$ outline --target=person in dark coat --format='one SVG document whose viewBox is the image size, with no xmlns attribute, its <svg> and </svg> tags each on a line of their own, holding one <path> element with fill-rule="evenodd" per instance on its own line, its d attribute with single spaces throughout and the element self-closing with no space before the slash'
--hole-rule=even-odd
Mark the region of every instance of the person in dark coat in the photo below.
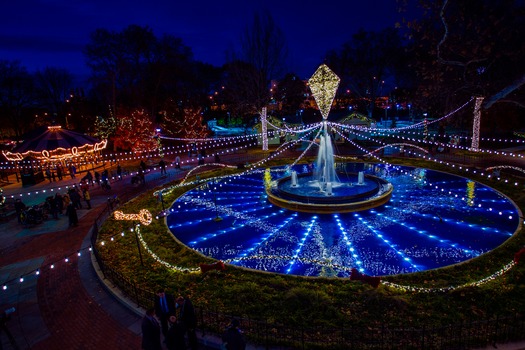
<svg viewBox="0 0 525 350">
<path fill-rule="evenodd" d="M 78 217 L 77 212 L 75 206 L 73 202 L 70 202 L 67 207 L 66 210 L 66 215 L 68 216 L 69 222 L 69 227 L 74 226 L 78 226 Z"/>
<path fill-rule="evenodd" d="M 197 320 L 195 312 L 193 305 L 191 301 L 188 297 L 179 296 L 176 300 L 176 306 L 179 312 L 179 322 L 183 325 L 184 329 L 188 336 L 188 341 L 190 349 L 194 350 L 198 349 L 198 342 L 196 332 Z"/>
<path fill-rule="evenodd" d="M 142 334 L 142 350 L 162 350 L 160 335 L 160 326 L 158 322 L 155 317 L 155 312 L 154 308 L 149 308 L 146 312 L 145 316 L 143 317 L 141 326 Z"/>
<path fill-rule="evenodd" d="M 185 334 L 183 326 L 177 322 L 176 316 L 172 315 L 169 318 L 169 326 L 168 331 L 166 335 L 166 345 L 169 350 L 175 350 L 186 349 L 184 334 Z"/>
<path fill-rule="evenodd" d="M 170 315 L 174 315 L 176 310 L 175 307 L 175 299 L 172 294 L 166 293 L 164 289 L 159 289 L 156 294 L 155 298 L 154 303 L 155 312 L 160 321 L 161 326 L 163 335 L 166 336 L 168 329 L 168 320 Z"/>
<path fill-rule="evenodd" d="M 17 215 L 18 223 L 22 223 L 22 219 L 21 215 L 23 211 L 27 208 L 25 204 L 22 202 L 20 198 L 17 198 L 15 201 L 14 207 Z"/>
<path fill-rule="evenodd" d="M 167 174 L 166 169 L 166 164 L 162 158 L 161 161 L 159 163 L 160 169 L 160 173 L 161 175 L 165 175 Z"/>
<path fill-rule="evenodd" d="M 64 207 L 63 198 L 61 194 L 57 192 L 55 195 L 55 201 L 57 205 L 58 211 L 59 214 L 62 215 L 64 210 Z"/>
<path fill-rule="evenodd" d="M 118 163 L 117 168 L 116 170 L 118 179 L 119 181 L 122 177 L 122 169 L 120 164 L 119 165 Z"/>
<path fill-rule="evenodd" d="M 226 329 L 222 336 L 222 340 L 224 345 L 227 350 L 244 350 L 246 346 L 246 343 L 242 332 L 239 328 L 239 322 L 237 319 L 233 319 L 230 324 Z"/>
</svg>

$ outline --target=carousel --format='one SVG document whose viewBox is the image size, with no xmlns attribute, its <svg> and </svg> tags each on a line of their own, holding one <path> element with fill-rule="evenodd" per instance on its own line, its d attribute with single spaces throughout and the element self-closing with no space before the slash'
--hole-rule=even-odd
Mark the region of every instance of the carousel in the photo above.
<svg viewBox="0 0 525 350">
<path fill-rule="evenodd" d="M 12 163 L 20 173 L 23 185 L 30 185 L 43 181 L 46 175 L 60 178 L 73 169 L 77 169 L 82 166 L 96 162 L 101 150 L 106 148 L 107 140 L 99 140 L 95 138 L 84 134 L 61 128 L 61 126 L 49 126 L 45 127 L 41 127 L 27 134 L 23 142 L 10 151 L 2 151 L 5 158 Z"/>
</svg>

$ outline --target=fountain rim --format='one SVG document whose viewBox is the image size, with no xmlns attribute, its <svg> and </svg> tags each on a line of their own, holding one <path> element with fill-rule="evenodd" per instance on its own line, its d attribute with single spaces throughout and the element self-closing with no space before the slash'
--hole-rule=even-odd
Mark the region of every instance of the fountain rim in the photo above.
<svg viewBox="0 0 525 350">
<path fill-rule="evenodd" d="M 371 209 L 385 204 L 389 202 L 394 188 L 392 184 L 382 178 L 367 174 L 364 176 L 377 182 L 381 185 L 388 184 L 388 189 L 380 195 L 369 199 L 358 201 L 343 201 L 346 199 L 359 198 L 349 196 L 342 198 L 343 202 L 339 201 L 335 201 L 328 203 L 310 203 L 306 201 L 300 201 L 288 199 L 280 197 L 274 193 L 275 188 L 278 188 L 278 183 L 289 180 L 291 176 L 284 177 L 276 181 L 277 186 L 276 187 L 272 186 L 266 188 L 266 193 L 268 197 L 268 201 L 274 205 L 290 210 L 295 211 L 318 214 L 325 214 L 344 213 L 361 211 Z M 300 177 L 311 175 L 311 173 L 299 174 Z M 303 196 L 297 196 L 297 199 L 301 198 Z"/>
</svg>

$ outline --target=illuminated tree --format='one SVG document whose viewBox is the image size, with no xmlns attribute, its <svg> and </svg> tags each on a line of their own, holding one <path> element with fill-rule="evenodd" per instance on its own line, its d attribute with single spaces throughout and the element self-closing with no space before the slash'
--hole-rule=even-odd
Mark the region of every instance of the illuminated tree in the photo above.
<svg viewBox="0 0 525 350">
<path fill-rule="evenodd" d="M 203 122 L 203 118 L 201 108 L 188 107 L 180 109 L 171 107 L 173 108 L 169 108 L 163 112 L 163 120 L 161 124 L 164 133 L 181 138 L 193 139 L 200 138 L 204 138 L 208 136 L 209 132 L 206 125 Z"/>
<path fill-rule="evenodd" d="M 115 134 L 115 132 L 117 129 L 117 122 L 116 118 L 112 115 L 106 118 L 99 116 L 95 119 L 95 133 L 94 135 L 100 139 L 108 139 Z"/>
<path fill-rule="evenodd" d="M 115 146 L 125 150 L 130 150 L 135 153 L 150 152 L 157 149 L 157 141 L 155 138 L 155 132 L 152 120 L 148 114 L 143 110 L 134 110 L 129 113 L 119 113 L 116 115 L 117 125 L 116 131 L 113 140 Z"/>
</svg>

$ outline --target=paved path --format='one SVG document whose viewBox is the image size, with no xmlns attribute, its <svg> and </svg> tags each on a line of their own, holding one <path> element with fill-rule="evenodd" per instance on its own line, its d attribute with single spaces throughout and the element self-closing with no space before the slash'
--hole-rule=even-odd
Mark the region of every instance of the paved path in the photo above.
<svg viewBox="0 0 525 350">
<path fill-rule="evenodd" d="M 67 217 L 62 215 L 58 220 L 50 219 L 32 227 L 24 227 L 14 218 L 0 224 L 0 283 L 6 282 L 7 289 L 0 291 L 0 311 L 12 307 L 17 309 L 6 324 L 20 349 L 140 349 L 141 336 L 140 327 L 141 317 L 124 306 L 109 293 L 94 271 L 89 252 L 83 248 L 89 247 L 88 233 L 95 220 L 106 207 L 108 197 L 126 191 L 140 193 L 145 187 L 133 187 L 127 178 L 111 183 L 112 189 L 108 192 L 96 186 L 91 191 L 93 210 L 78 209 L 79 223 L 77 227 L 69 228 Z M 55 183 L 43 182 L 28 188 L 22 188 L 21 184 L 12 184 L 3 187 L 5 196 L 19 195 L 28 206 L 43 202 L 47 196 L 57 192 L 66 193 L 66 186 L 71 186 L 80 181 L 78 177 Z M 161 177 L 157 169 L 146 174 L 146 188 L 152 188 L 182 175 L 182 171 L 171 168 L 167 171 L 171 176 Z M 3 333 L 0 338 L 3 349 L 16 349 Z M 24 275 L 23 283 L 17 280 Z M 34 272 L 40 268 L 39 276 Z M 76 255 L 80 249 L 81 256 Z"/>
<path fill-rule="evenodd" d="M 7 325 L 15 340 L 17 347 L 13 346 L 4 334 L 0 334 L 0 343 L 4 349 L 111 349 L 140 349 L 140 315 L 132 311 L 113 296 L 101 282 L 92 265 L 90 254 L 84 251 L 80 257 L 76 255 L 77 251 L 89 246 L 88 232 L 95 220 L 107 205 L 107 197 L 130 190 L 138 193 L 145 188 L 131 186 L 129 178 L 112 183 L 112 189 L 109 193 L 97 187 L 91 190 L 93 210 L 78 210 L 80 222 L 78 227 L 69 228 L 65 215 L 56 220 L 48 220 L 34 227 L 23 227 L 14 219 L 0 223 L 0 283 L 8 281 L 6 290 L 0 289 L 0 311 L 13 307 L 17 308 Z M 40 203 L 51 193 L 57 191 L 66 192 L 65 187 L 78 183 L 78 178 L 64 180 L 59 183 L 44 182 L 25 189 L 16 183 L 2 187 L 5 195 L 21 195 L 27 205 Z M 182 171 L 168 168 L 169 177 L 163 179 L 156 169 L 146 175 L 147 189 L 184 175 Z M 500 349 L 525 349 L 525 343 L 498 345 Z M 217 343 L 212 338 L 208 346 L 201 345 L 202 349 L 215 348 Z M 39 276 L 33 272 L 40 268 Z M 24 275 L 23 283 L 17 280 Z M 26 195 L 31 190 L 32 195 Z M 67 255 L 70 261 L 65 261 Z"/>
</svg>

